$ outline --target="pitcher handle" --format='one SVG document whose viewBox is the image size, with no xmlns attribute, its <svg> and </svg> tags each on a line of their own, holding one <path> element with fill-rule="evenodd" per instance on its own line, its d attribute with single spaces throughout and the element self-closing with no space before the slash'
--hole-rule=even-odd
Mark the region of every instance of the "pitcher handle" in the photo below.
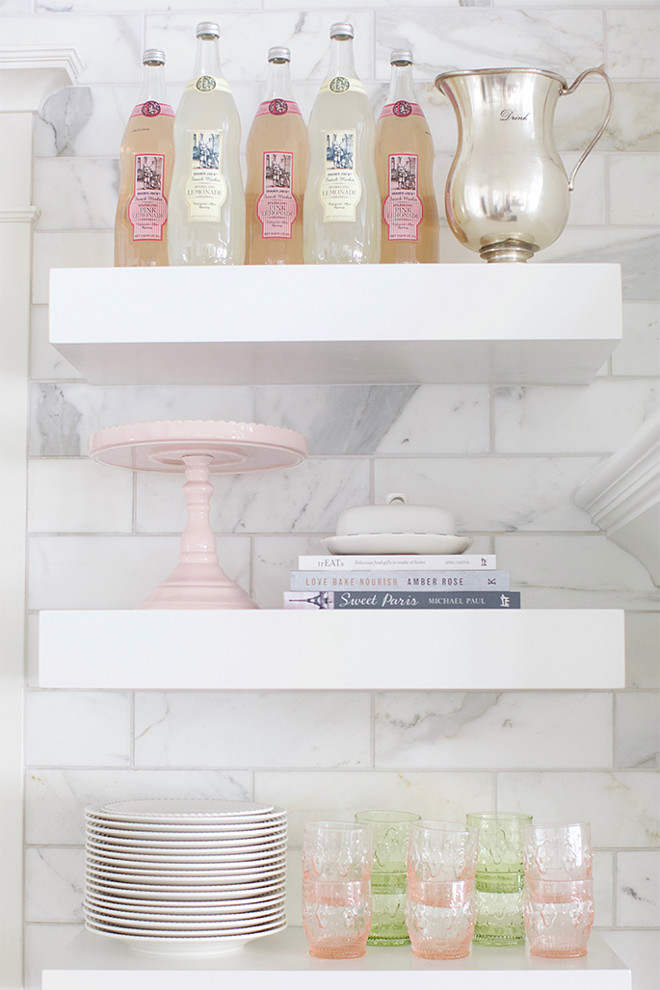
<svg viewBox="0 0 660 990">
<path fill-rule="evenodd" d="M 603 134 L 611 117 L 614 103 L 614 87 L 609 77 L 606 73 L 603 64 L 601 66 L 587 69 L 582 72 L 568 88 L 562 88 L 561 95 L 569 95 L 575 91 L 587 75 L 592 74 L 600 75 L 605 81 L 608 88 L 609 96 L 608 105 L 605 117 L 599 129 L 586 148 L 571 171 L 568 184 L 569 192 L 573 190 L 575 177 L 579 169 L 595 145 Z"/>
</svg>

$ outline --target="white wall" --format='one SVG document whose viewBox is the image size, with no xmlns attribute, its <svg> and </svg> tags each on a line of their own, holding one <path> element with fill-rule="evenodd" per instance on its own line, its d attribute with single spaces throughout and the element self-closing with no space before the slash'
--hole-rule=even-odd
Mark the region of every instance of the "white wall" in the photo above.
<svg viewBox="0 0 660 990">
<path fill-rule="evenodd" d="M 282 488 L 239 477 L 218 482 L 213 521 L 223 564 L 265 607 L 276 607 L 298 552 L 316 552 L 342 509 L 404 489 L 412 500 L 451 507 L 478 550 L 495 552 L 528 607 L 624 607 L 627 611 L 627 688 L 621 692 L 321 694 L 115 693 L 38 690 L 32 664 L 26 701 L 26 905 L 29 987 L 36 986 L 42 948 L 81 920 L 82 806 L 128 795 L 255 796 L 290 808 L 294 846 L 305 818 L 350 813 L 363 803 L 408 807 L 429 816 L 457 818 L 475 808 L 529 809 L 534 815 L 591 819 L 597 847 L 597 924 L 636 973 L 635 990 L 654 989 L 658 938 L 659 834 L 658 737 L 660 690 L 657 591 L 641 564 L 605 538 L 573 503 L 573 491 L 595 464 L 632 434 L 657 403 L 660 311 L 658 271 L 660 210 L 658 3 L 597 4 L 551 0 L 512 5 L 501 0 L 393 4 L 371 1 L 347 9 L 319 0 L 285 9 L 275 0 L 237 0 L 200 8 L 193 1 L 5 0 L 0 9 L 3 46 L 43 43 L 77 48 L 85 67 L 76 89 L 49 100 L 36 129 L 33 200 L 42 212 L 35 228 L 29 485 L 29 608 L 132 607 L 169 570 L 178 552 L 183 509 L 178 479 L 123 476 L 85 459 L 86 436 L 96 427 L 153 418 L 235 418 L 290 426 L 308 434 L 311 459 L 287 479 L 287 498 L 273 498 Z M 553 69 L 571 80 L 584 68 L 604 62 L 618 93 L 612 124 L 576 181 L 569 227 L 542 260 L 619 262 L 623 269 L 625 339 L 591 385 L 566 387 L 141 388 L 90 386 L 47 345 L 48 269 L 111 264 L 119 142 L 140 81 L 140 53 L 146 45 L 165 48 L 171 99 L 175 105 L 193 63 L 195 23 L 208 17 L 221 22 L 223 61 L 246 131 L 260 95 L 268 45 L 287 44 L 293 51 L 292 78 L 305 115 L 324 72 L 330 23 L 348 18 L 356 25 L 356 64 L 376 110 L 385 96 L 390 47 L 413 47 L 419 91 L 436 143 L 439 192 L 457 139 L 452 113 L 431 82 L 442 68 L 516 64 Z M 559 104 L 557 143 L 570 165 L 597 125 L 604 95 L 598 82 L 590 82 Z M 442 261 L 481 263 L 459 246 L 445 225 L 441 237 Z"/>
</svg>

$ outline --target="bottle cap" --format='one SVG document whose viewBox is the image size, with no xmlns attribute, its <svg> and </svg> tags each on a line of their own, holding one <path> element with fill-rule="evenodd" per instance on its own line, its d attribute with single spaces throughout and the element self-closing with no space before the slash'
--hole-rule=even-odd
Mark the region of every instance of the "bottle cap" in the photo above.
<svg viewBox="0 0 660 990">
<path fill-rule="evenodd" d="M 268 62 L 277 61 L 283 61 L 290 62 L 291 58 L 291 53 L 289 48 L 282 46 L 274 46 L 269 49 L 268 54 Z"/>
<path fill-rule="evenodd" d="M 390 60 L 390 64 L 401 63 L 407 63 L 412 64 L 413 60 L 413 55 L 411 51 L 407 50 L 398 50 L 391 50 Z"/>
<path fill-rule="evenodd" d="M 218 24 L 214 22 L 201 22 L 197 24 L 196 33 L 196 37 L 220 37 L 220 29 Z"/>
<path fill-rule="evenodd" d="M 165 64 L 165 55 L 164 51 L 155 48 L 151 48 L 144 51 L 142 59 L 143 65 L 150 64 Z"/>
<path fill-rule="evenodd" d="M 348 23 L 336 23 L 331 26 L 330 33 L 330 37 L 333 38 L 352 39 L 354 36 L 354 28 L 352 24 Z"/>
</svg>

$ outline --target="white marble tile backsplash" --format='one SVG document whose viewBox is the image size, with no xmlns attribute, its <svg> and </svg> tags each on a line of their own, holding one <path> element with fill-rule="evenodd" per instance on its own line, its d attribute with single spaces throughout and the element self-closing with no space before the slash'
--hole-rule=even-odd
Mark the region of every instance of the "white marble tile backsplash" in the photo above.
<svg viewBox="0 0 660 990">
<path fill-rule="evenodd" d="M 627 691 L 616 693 L 297 694 L 149 693 L 43 691 L 37 688 L 35 622 L 29 622 L 30 686 L 26 696 L 26 899 L 28 990 L 36 990 L 42 955 L 80 916 L 84 806 L 118 798 L 194 796 L 267 799 L 289 809 L 293 859 L 298 855 L 303 823 L 311 818 L 349 816 L 360 807 L 408 807 L 428 817 L 461 819 L 468 809 L 531 809 L 536 818 L 590 818 L 596 843 L 596 919 L 616 951 L 633 967 L 635 990 L 657 990 L 659 812 L 657 711 L 660 687 L 658 594 L 642 564 L 605 538 L 573 503 L 573 492 L 594 464 L 615 450 L 657 405 L 660 367 L 660 242 L 657 235 L 660 80 L 657 0 L 528 0 L 520 6 L 509 0 L 364 0 L 349 9 L 315 0 L 298 9 L 275 0 L 221 0 L 210 12 L 192 0 L 5 0 L 0 6 L 3 46 L 48 44 L 76 48 L 85 66 L 75 90 L 53 94 L 35 121 L 34 202 L 41 212 L 34 236 L 29 487 L 29 608 L 132 608 L 176 563 L 184 517 L 180 478 L 126 474 L 85 460 L 87 436 L 101 426 L 152 419 L 199 418 L 255 420 L 302 430 L 309 437 L 310 461 L 288 473 L 216 480 L 211 512 L 222 566 L 266 608 L 276 608 L 299 553 L 321 553 L 320 536 L 334 531 L 339 511 L 404 489 L 412 500 L 443 505 L 456 513 L 461 531 L 474 532 L 476 552 L 495 552 L 529 608 L 626 608 Z M 436 149 L 435 182 L 440 201 L 457 140 L 455 115 L 432 81 L 443 68 L 517 64 L 549 68 L 571 81 L 584 69 L 604 62 L 616 88 L 615 110 L 605 135 L 577 178 L 567 230 L 540 260 L 550 262 L 614 262 L 623 266 L 624 339 L 591 386 L 495 388 L 473 385 L 308 388 L 92 387 L 47 343 L 48 274 L 52 267 L 111 266 L 118 149 L 127 116 L 138 94 L 141 50 L 149 44 L 166 47 L 168 95 L 175 107 L 194 59 L 194 25 L 205 16 L 220 21 L 222 60 L 242 118 L 242 147 L 263 88 L 266 50 L 271 43 L 290 44 L 295 94 L 306 117 L 327 64 L 329 24 L 349 18 L 356 26 L 356 64 L 375 112 L 385 100 L 391 46 L 413 46 L 417 95 L 429 121 Z M 556 146 L 569 169 L 597 127 L 606 103 L 603 82 L 590 79 L 556 108 Z M 444 263 L 482 263 L 458 243 L 443 219 L 439 246 Z"/>
</svg>

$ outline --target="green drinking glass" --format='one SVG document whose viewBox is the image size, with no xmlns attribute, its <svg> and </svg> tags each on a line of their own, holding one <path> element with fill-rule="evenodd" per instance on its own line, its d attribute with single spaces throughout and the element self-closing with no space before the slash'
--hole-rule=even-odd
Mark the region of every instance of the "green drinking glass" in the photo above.
<svg viewBox="0 0 660 990">
<path fill-rule="evenodd" d="M 367 944 L 384 946 L 409 944 L 410 940 L 404 914 L 407 888 L 406 875 L 406 860 L 410 823 L 419 820 L 421 816 L 415 813 L 398 811 L 363 811 L 355 814 L 356 823 L 372 826 L 374 839 L 374 857 L 371 875 L 372 903 L 372 922 Z"/>
<path fill-rule="evenodd" d="M 479 829 L 479 847 L 476 884 L 477 917 L 473 939 L 475 943 L 501 946 L 522 944 L 525 940 L 525 929 L 523 915 L 524 872 L 522 858 L 521 826 L 532 822 L 532 815 L 497 812 L 493 813 L 469 813 L 466 817 L 466 823 Z"/>
</svg>

